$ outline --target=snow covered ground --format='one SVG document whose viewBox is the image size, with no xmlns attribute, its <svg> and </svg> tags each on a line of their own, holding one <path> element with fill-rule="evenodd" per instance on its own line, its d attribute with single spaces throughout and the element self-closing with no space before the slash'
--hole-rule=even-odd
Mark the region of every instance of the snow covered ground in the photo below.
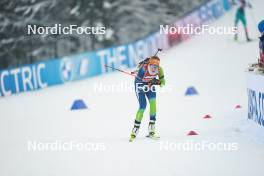
<svg viewBox="0 0 264 176">
<path fill-rule="evenodd" d="M 175 175 L 185 176 L 194 175 L 235 175 L 244 176 L 252 175 L 259 176 L 263 175 L 264 149 L 264 134 L 264 129 L 252 122 L 247 120 L 247 105 L 245 69 L 249 63 L 256 62 L 258 54 L 257 32 L 254 28 L 254 23 L 249 12 L 248 17 L 250 34 L 255 41 L 248 43 L 244 42 L 244 35 L 240 36 L 241 42 L 233 43 L 233 36 L 197 36 L 180 45 L 163 52 L 160 56 L 162 59 L 161 63 L 164 69 L 167 83 L 167 92 L 159 92 L 157 100 L 157 130 L 162 139 L 158 141 L 146 139 L 148 120 L 148 108 L 145 114 L 138 138 L 132 143 L 128 142 L 138 104 L 134 92 L 99 92 L 94 90 L 95 86 L 100 84 L 107 85 L 133 84 L 133 79 L 118 72 L 110 74 L 30 93 L 25 93 L 0 99 L 1 114 L 0 121 L 0 175 L 6 176 L 23 175 L 53 176 L 58 175 L 68 176 L 77 175 L 81 176 L 88 175 Z M 41 143 L 68 143 L 95 144 L 95 149 L 90 151 L 74 149 L 70 151 L 28 151 L 29 141 Z M 174 147 L 180 144 L 191 144 L 211 143 L 215 145 L 221 143 L 234 146 L 228 151 L 204 150 L 180 148 Z M 234 11 L 233 10 L 211 25 L 233 25 Z M 69 111 L 74 99 L 83 99 L 89 110 L 77 111 Z M 256 0 L 252 1 L 254 7 L 253 12 L 258 22 L 263 16 L 263 2 Z M 188 86 L 194 86 L 200 94 L 193 96 L 183 96 Z M 186 136 L 191 129 L 199 134 L 195 136 Z M 213 117 L 209 119 L 202 119 L 205 114 L 209 114 Z M 242 105 L 241 109 L 236 109 L 235 105 Z M 167 143 L 171 146 L 166 148 Z"/>
</svg>

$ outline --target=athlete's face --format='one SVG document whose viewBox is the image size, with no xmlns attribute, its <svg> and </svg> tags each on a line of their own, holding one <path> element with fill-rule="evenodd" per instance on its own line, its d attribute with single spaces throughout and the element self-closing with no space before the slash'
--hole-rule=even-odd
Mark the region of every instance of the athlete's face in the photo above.
<svg viewBox="0 0 264 176">
<path fill-rule="evenodd" d="M 157 74 L 158 72 L 158 66 L 156 65 L 149 64 L 148 69 L 150 74 L 153 75 Z"/>
</svg>

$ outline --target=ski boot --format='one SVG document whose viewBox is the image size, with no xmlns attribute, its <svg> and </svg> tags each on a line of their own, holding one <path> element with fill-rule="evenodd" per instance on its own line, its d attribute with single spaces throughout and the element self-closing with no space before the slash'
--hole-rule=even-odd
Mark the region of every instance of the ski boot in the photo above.
<svg viewBox="0 0 264 176">
<path fill-rule="evenodd" d="M 238 36 L 239 35 L 235 34 L 234 39 L 234 41 L 238 41 Z"/>
<path fill-rule="evenodd" d="M 149 124 L 148 129 L 149 133 L 146 137 L 153 139 L 159 139 L 160 137 L 156 135 L 155 134 L 155 121 L 150 121 Z"/>
<path fill-rule="evenodd" d="M 247 37 L 247 42 L 251 42 L 253 40 Z"/>
<path fill-rule="evenodd" d="M 247 42 L 251 42 L 253 40 L 249 38 L 248 31 L 246 27 L 245 32 Z"/>
<path fill-rule="evenodd" d="M 132 132 L 130 136 L 129 142 L 132 142 L 136 137 L 138 133 L 140 125 L 140 122 L 139 122 L 135 120 L 133 130 L 132 128 Z"/>
</svg>

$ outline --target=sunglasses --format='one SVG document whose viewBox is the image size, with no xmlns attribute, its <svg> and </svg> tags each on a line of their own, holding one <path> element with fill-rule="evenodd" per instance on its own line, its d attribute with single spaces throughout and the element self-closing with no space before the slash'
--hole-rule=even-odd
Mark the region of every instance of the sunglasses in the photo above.
<svg viewBox="0 0 264 176">
<path fill-rule="evenodd" d="M 159 66 L 155 65 L 150 64 L 150 66 L 149 64 L 150 68 L 157 69 L 158 67 Z"/>
</svg>

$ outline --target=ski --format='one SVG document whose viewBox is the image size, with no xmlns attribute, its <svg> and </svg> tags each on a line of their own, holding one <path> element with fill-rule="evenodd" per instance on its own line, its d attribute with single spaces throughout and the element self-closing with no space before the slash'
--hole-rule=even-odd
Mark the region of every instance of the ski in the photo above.
<svg viewBox="0 0 264 176">
<path fill-rule="evenodd" d="M 131 135 L 130 140 L 129 138 L 129 142 L 133 142 L 135 138 L 135 136 Z"/>
<path fill-rule="evenodd" d="M 145 137 L 156 140 L 160 139 L 160 136 L 154 136 L 156 135 L 152 136 L 154 135 L 148 135 Z"/>
<path fill-rule="evenodd" d="M 131 138 L 130 137 L 129 142 L 133 142 L 135 138 Z"/>
</svg>

